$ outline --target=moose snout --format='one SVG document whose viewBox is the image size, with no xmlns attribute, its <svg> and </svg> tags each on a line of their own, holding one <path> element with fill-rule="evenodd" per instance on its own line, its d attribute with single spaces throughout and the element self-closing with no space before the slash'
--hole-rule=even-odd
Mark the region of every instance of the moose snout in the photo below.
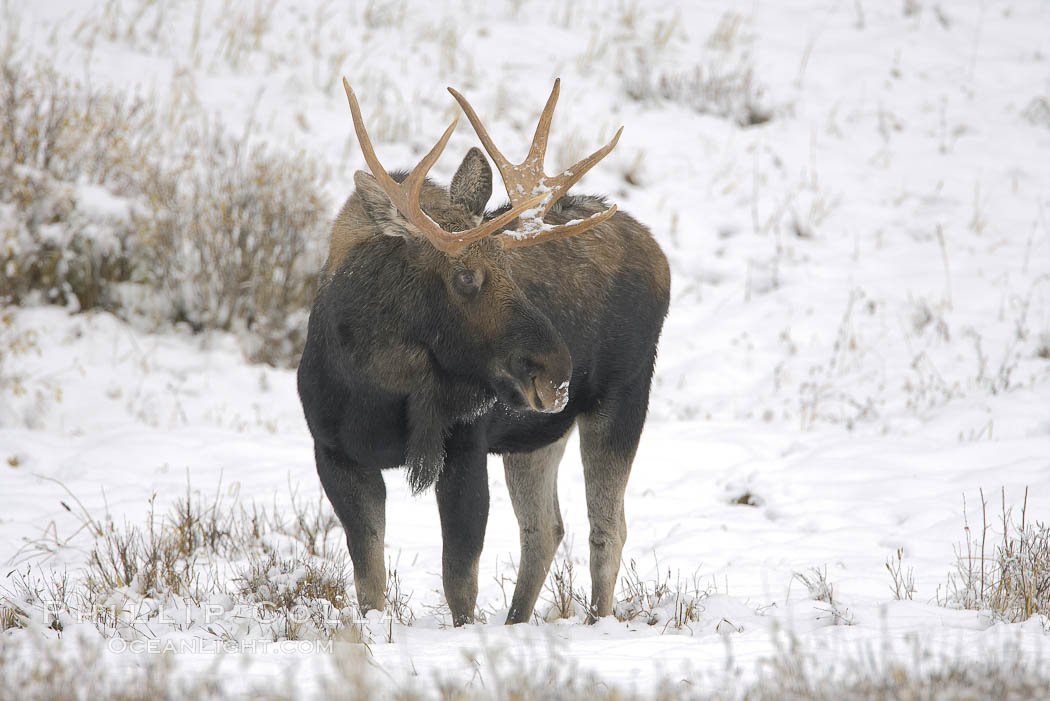
<svg viewBox="0 0 1050 701">
<path fill-rule="evenodd" d="M 518 385 L 518 389 L 531 409 L 538 412 L 549 413 L 557 413 L 564 409 L 568 402 L 572 367 L 571 359 L 566 348 L 560 344 L 556 350 L 540 354 L 518 355 L 511 360 L 511 372 Z"/>
</svg>

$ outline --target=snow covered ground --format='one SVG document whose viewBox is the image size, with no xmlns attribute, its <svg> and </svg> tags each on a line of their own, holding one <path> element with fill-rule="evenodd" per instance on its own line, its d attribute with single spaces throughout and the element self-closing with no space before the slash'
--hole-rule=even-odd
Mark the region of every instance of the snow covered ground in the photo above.
<svg viewBox="0 0 1050 701">
<path fill-rule="evenodd" d="M 728 687 L 778 650 L 789 633 L 828 666 L 869 653 L 880 659 L 982 659 L 1015 648 L 1037 661 L 1049 655 L 1050 619 L 1005 624 L 990 613 L 945 607 L 958 548 L 981 533 L 980 489 L 988 500 L 989 543 L 1000 539 L 1002 505 L 1031 522 L 1050 520 L 1050 101 L 1050 3 L 998 0 L 972 3 L 878 2 L 633 3 L 567 2 L 343 3 L 41 0 L 6 12 L 20 52 L 46 58 L 73 80 L 150 98 L 159 106 L 191 103 L 270 144 L 304 149 L 329 168 L 332 214 L 362 166 L 339 79 L 351 80 L 385 166 L 414 165 L 458 109 L 444 87 L 453 85 L 471 100 L 499 144 L 523 150 L 555 76 L 564 82 L 551 138 L 551 166 L 566 166 L 626 126 L 618 148 L 576 188 L 604 194 L 650 226 L 672 264 L 673 289 L 647 425 L 627 493 L 628 539 L 624 554 L 643 580 L 682 582 L 692 589 L 700 613 L 684 628 L 635 622 L 565 620 L 502 628 L 519 537 L 497 457 L 490 458 L 491 509 L 478 604 L 490 622 L 453 630 L 441 609 L 439 520 L 431 497 L 412 498 L 398 474 L 389 474 L 387 549 L 416 618 L 412 626 L 369 620 L 370 661 L 380 685 L 420 684 L 436 676 L 487 687 L 502 662 L 566 660 L 607 682 L 647 689 L 666 676 Z M 92 543 L 83 517 L 140 525 L 187 492 L 289 509 L 293 498 L 316 503 L 320 491 L 291 370 L 249 365 L 233 336 L 177 330 L 149 333 L 109 315 L 40 307 L 11 309 L 15 329 L 36 331 L 38 351 L 7 359 L 1 371 L 23 375 L 24 395 L 0 388 L 0 557 L 9 595 L 15 577 L 82 576 Z M 250 631 L 224 636 L 195 618 L 191 623 L 150 621 L 140 639 L 194 641 L 200 651 L 177 654 L 177 670 L 221 675 L 238 689 L 287 681 L 309 693 L 332 668 L 332 654 L 289 648 L 216 656 L 206 641 L 256 639 Z M 39 624 L 3 633 L 8 655 L 31 655 L 37 646 L 105 645 L 107 669 L 141 668 L 151 656 L 105 642 L 93 623 L 69 621 L 61 635 Z M 577 586 L 587 591 L 587 525 L 578 441 L 574 437 L 560 469 L 560 498 L 567 534 L 560 559 L 573 563 Z M 475 135 L 461 125 L 432 176 L 445 183 Z M 898 601 L 886 563 L 898 553 L 914 574 L 914 594 Z"/>
</svg>

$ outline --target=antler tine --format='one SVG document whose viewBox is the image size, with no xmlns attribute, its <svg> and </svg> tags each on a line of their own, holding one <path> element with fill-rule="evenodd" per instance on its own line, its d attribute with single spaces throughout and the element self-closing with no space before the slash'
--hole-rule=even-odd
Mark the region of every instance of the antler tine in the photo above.
<svg viewBox="0 0 1050 701">
<path fill-rule="evenodd" d="M 560 93 L 560 77 L 555 83 L 539 120 L 528 156 L 520 164 L 512 164 L 498 151 L 471 105 L 460 93 L 449 87 L 450 92 L 463 109 L 486 150 L 495 162 L 503 178 L 509 199 L 515 208 L 525 200 L 539 194 L 543 196 L 542 204 L 523 216 L 517 233 L 506 232 L 500 237 L 506 247 L 518 247 L 566 237 L 586 230 L 608 219 L 615 211 L 615 207 L 574 223 L 558 226 L 546 224 L 543 219 L 557 201 L 587 172 L 616 146 L 623 130 L 622 125 L 609 143 L 555 177 L 546 176 L 543 166 L 554 109 Z"/>
<path fill-rule="evenodd" d="M 440 156 L 458 123 L 458 118 L 448 127 L 433 148 L 416 166 L 401 184 L 393 180 L 379 161 L 366 130 L 355 93 L 344 76 L 343 83 L 359 143 L 366 162 L 380 187 L 384 191 L 401 214 L 412 223 L 429 242 L 444 253 L 456 255 L 472 243 L 494 233 L 527 210 L 537 206 L 546 196 L 546 192 L 517 203 L 507 212 L 472 229 L 461 232 L 447 232 L 422 211 L 419 200 L 427 173 Z"/>
<path fill-rule="evenodd" d="M 418 202 L 426 177 L 434 163 L 438 160 L 453 132 L 458 124 L 458 118 L 456 118 L 445 131 L 439 140 L 431 150 L 415 167 L 402 183 L 402 186 L 407 188 L 412 200 Z"/>
<path fill-rule="evenodd" d="M 549 134 L 554 110 L 560 94 L 560 78 L 556 78 L 553 88 L 538 122 L 528 156 L 526 161 L 535 165 L 538 171 L 542 174 Z"/>
<path fill-rule="evenodd" d="M 366 130 L 357 99 L 355 94 L 347 79 L 343 76 L 343 84 L 347 97 L 358 141 L 366 162 L 376 179 L 388 194 L 391 189 L 396 190 L 399 186 L 389 175 L 378 159 Z"/>
<path fill-rule="evenodd" d="M 616 146 L 623 130 L 623 126 L 621 126 L 610 142 L 590 155 L 574 164 L 557 176 L 548 179 L 548 184 L 552 191 L 557 191 L 559 197 L 578 181 Z M 553 205 L 553 201 L 549 204 Z"/>
<path fill-rule="evenodd" d="M 570 237 L 593 227 L 611 217 L 617 211 L 617 207 L 614 203 L 610 208 L 586 218 L 558 226 L 547 226 L 545 231 L 533 234 L 522 235 L 517 232 L 504 232 L 501 237 L 504 248 L 513 248 L 534 245 L 538 243 Z"/>
<path fill-rule="evenodd" d="M 460 105 L 486 150 L 502 174 L 514 167 L 495 145 L 470 103 L 455 89 L 448 86 L 448 90 Z"/>
</svg>

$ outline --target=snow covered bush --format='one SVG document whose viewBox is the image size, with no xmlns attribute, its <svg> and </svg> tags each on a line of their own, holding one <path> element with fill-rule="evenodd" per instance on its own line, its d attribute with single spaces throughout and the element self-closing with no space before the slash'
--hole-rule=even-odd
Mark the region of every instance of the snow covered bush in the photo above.
<svg viewBox="0 0 1050 701">
<path fill-rule="evenodd" d="M 621 622 L 641 621 L 650 626 L 662 625 L 664 631 L 690 629 L 690 625 L 699 621 L 704 609 L 703 601 L 709 596 L 709 591 L 701 587 L 695 575 L 690 582 L 677 575 L 673 580 L 669 568 L 662 578 L 658 575 L 655 579 L 647 580 L 640 575 L 635 561 L 631 560 L 624 568 L 621 578 L 621 597 L 616 603 L 614 613 Z"/>
<path fill-rule="evenodd" d="M 1007 507 L 1004 493 L 999 520 L 1002 531 L 994 545 L 988 540 L 992 527 L 988 520 L 987 503 L 981 492 L 981 531 L 972 531 L 967 517 L 965 528 L 967 540 L 964 546 L 957 548 L 954 572 L 949 575 L 943 603 L 958 608 L 991 611 L 997 619 L 1012 623 L 1021 622 L 1040 615 L 1050 622 L 1050 524 L 1027 519 L 1027 489 L 1019 522 L 1014 517 L 1011 508 Z"/>
<path fill-rule="evenodd" d="M 137 242 L 130 225 L 127 204 L 110 193 L 131 190 L 138 165 L 155 157 L 155 146 L 147 136 L 151 119 L 141 105 L 112 96 L 78 89 L 46 67 L 26 66 L 8 59 L 0 67 L 0 103 L 4 107 L 0 128 L 0 267 L 0 297 L 16 304 L 35 296 L 43 301 L 89 308 L 115 308 L 114 285 L 131 279 Z"/>
<path fill-rule="evenodd" d="M 325 238 L 328 209 L 321 190 L 322 171 L 301 154 L 285 155 L 251 142 L 247 134 L 238 140 L 199 115 L 182 111 L 164 116 L 140 102 L 85 88 L 57 76 L 48 66 L 26 66 L 8 57 L 0 68 L 0 99 L 4 107 L 0 138 L 0 297 L 15 304 L 38 300 L 81 309 L 100 308 L 157 322 L 185 321 L 195 330 L 211 329 L 238 332 L 253 360 L 286 365 L 297 359 Z"/>
<path fill-rule="evenodd" d="M 159 632 L 195 630 L 209 637 L 243 641 L 329 640 L 339 632 L 353 640 L 368 640 L 352 597 L 346 553 L 330 535 L 337 522 L 326 502 L 292 499 L 291 513 L 225 499 L 219 493 L 208 499 L 189 488 L 167 513 L 157 514 L 153 497 L 145 524 L 115 523 L 109 515 L 94 518 L 71 493 L 71 511 L 83 521 L 80 530 L 91 536 L 86 566 L 75 572 L 60 572 L 39 566 L 61 546 L 44 539 L 30 542 L 0 588 L 0 630 L 26 627 L 58 631 L 93 629 L 107 639 L 135 640 L 154 639 Z"/>
<path fill-rule="evenodd" d="M 312 637 L 330 638 L 337 630 L 353 625 L 351 597 L 348 593 L 350 583 L 344 562 L 311 557 L 301 552 L 295 552 L 288 556 L 282 556 L 272 550 L 251 552 L 248 565 L 237 578 L 239 600 L 245 601 L 266 614 L 254 622 L 275 640 L 294 640 Z"/>
<path fill-rule="evenodd" d="M 248 351 L 253 359 L 278 365 L 296 362 L 305 338 L 306 317 L 314 292 L 327 225 L 327 206 L 321 194 L 321 172 L 305 156 L 293 159 L 242 138 L 239 142 L 209 123 L 200 128 L 185 128 L 179 147 L 185 168 L 174 173 L 156 172 L 144 188 L 149 201 L 148 218 L 139 224 L 139 236 L 148 243 L 144 260 L 170 304 L 174 319 L 187 321 L 196 329 L 212 328 L 248 334 Z"/>
</svg>

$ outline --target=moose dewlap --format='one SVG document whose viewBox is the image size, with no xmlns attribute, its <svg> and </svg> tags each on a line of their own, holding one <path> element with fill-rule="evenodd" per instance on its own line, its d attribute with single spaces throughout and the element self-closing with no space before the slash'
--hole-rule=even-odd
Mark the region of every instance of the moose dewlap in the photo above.
<svg viewBox="0 0 1050 701">
<path fill-rule="evenodd" d="M 442 531 L 444 591 L 456 625 L 473 621 L 478 588 L 478 569 L 489 509 L 487 454 L 502 454 L 508 489 L 520 528 L 521 558 L 508 623 L 528 621 L 563 533 L 557 493 L 557 470 L 570 431 L 579 426 L 590 528 L 591 620 L 609 614 L 626 532 L 624 492 L 646 415 L 658 339 L 668 306 L 670 281 L 667 260 L 645 226 L 599 197 L 567 194 L 568 189 L 616 145 L 620 132 L 605 146 L 554 178 L 544 174 L 543 161 L 560 82 L 556 81 L 525 160 L 515 166 L 499 152 L 467 99 L 450 88 L 503 177 L 511 203 L 491 212 L 485 210 L 492 191 L 492 170 L 479 148 L 469 150 L 446 190 L 425 178 L 456 126 L 455 121 L 411 173 L 386 172 L 373 151 L 354 92 L 344 81 L 356 133 L 371 173 L 356 172 L 355 189 L 333 223 L 329 256 L 309 320 L 308 337 L 298 372 L 298 389 L 314 443 L 317 468 L 324 489 L 344 527 L 361 611 L 384 607 L 385 469 L 403 467 L 415 492 L 435 487 Z"/>
</svg>

